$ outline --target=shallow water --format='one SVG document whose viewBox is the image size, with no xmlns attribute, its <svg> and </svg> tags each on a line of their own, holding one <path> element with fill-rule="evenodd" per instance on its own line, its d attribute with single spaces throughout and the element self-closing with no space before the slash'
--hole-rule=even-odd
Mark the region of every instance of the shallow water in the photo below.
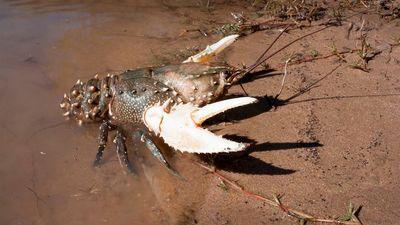
<svg viewBox="0 0 400 225">
<path fill-rule="evenodd" d="M 176 9 L 176 5 L 187 9 L 197 7 L 197 3 L 150 1 L 119 1 L 117 5 L 110 1 L 94 1 L 82 3 L 78 1 L 22 1 L 0 1 L 0 103 L 1 107 L 0 140 L 2 147 L 0 154 L 0 191 L 0 224 L 164 224 L 181 222 L 190 219 L 190 209 L 197 197 L 186 199 L 195 191 L 185 187 L 189 183 L 180 181 L 167 173 L 165 169 L 147 154 L 140 145 L 134 148 L 132 142 L 128 145 L 131 155 L 139 157 L 133 161 L 140 172 L 140 178 L 135 179 L 121 168 L 111 145 L 106 153 L 103 167 L 96 169 L 91 166 L 95 155 L 97 142 L 97 125 L 89 125 L 81 128 L 71 121 L 66 121 L 60 116 L 59 103 L 61 96 L 78 78 L 85 79 L 96 73 L 103 74 L 151 64 L 153 52 L 158 52 L 166 50 L 179 42 L 176 37 L 185 26 L 185 19 Z M 175 163 L 176 168 L 185 168 L 185 164 Z M 191 173 L 190 167 L 187 172 Z"/>
</svg>

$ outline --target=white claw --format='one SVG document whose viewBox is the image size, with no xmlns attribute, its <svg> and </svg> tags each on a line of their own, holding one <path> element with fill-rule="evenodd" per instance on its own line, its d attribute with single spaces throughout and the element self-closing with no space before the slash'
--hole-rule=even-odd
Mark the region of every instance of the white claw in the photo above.
<svg viewBox="0 0 400 225">
<path fill-rule="evenodd" d="M 205 120 L 225 111 L 234 108 L 245 105 L 251 104 L 257 102 L 257 99 L 250 97 L 241 97 L 239 98 L 235 98 L 217 102 L 210 104 L 198 109 L 198 110 L 192 113 L 192 118 L 195 123 L 199 125 L 201 125 Z"/>
<path fill-rule="evenodd" d="M 182 63 L 195 62 L 208 62 L 227 47 L 231 45 L 239 36 L 239 35 L 234 34 L 236 35 L 231 35 L 223 38 L 217 42 L 211 45 L 206 47 L 203 51 L 193 56 L 191 56 Z"/>
<path fill-rule="evenodd" d="M 147 108 L 143 117 L 143 121 L 148 129 L 161 137 L 167 144 L 176 149 L 183 152 L 196 153 L 210 153 L 231 152 L 242 151 L 249 145 L 228 140 L 216 135 L 200 126 L 202 122 L 209 118 L 229 109 L 257 102 L 256 98 L 246 97 L 242 97 L 213 103 L 201 108 L 199 108 L 190 103 L 186 104 L 175 105 L 171 107 L 171 103 L 167 103 L 170 107 L 169 111 L 164 111 L 165 103 L 161 106 L 160 104 Z"/>
</svg>

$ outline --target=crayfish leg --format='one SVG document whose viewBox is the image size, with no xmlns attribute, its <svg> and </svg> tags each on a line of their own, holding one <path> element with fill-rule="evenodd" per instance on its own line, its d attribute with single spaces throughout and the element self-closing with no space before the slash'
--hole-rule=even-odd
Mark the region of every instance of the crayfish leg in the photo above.
<svg viewBox="0 0 400 225">
<path fill-rule="evenodd" d="M 127 149 L 125 144 L 126 138 L 120 130 L 117 130 L 117 133 L 114 139 L 114 142 L 116 146 L 117 154 L 120 164 L 128 169 L 128 170 L 132 175 L 137 176 L 138 174 L 136 170 L 130 162 L 128 156 L 128 154 Z"/>
<path fill-rule="evenodd" d="M 100 129 L 99 136 L 98 140 L 99 140 L 98 150 L 96 156 L 93 166 L 98 167 L 102 164 L 101 163 L 103 157 L 103 153 L 105 149 L 108 139 L 108 132 L 116 128 L 115 126 L 111 124 L 107 121 L 103 121 L 100 126 L 99 129 Z"/>
<path fill-rule="evenodd" d="M 151 138 L 146 135 L 143 131 L 138 131 L 139 135 L 141 141 L 145 143 L 146 147 L 151 151 L 152 155 L 156 157 L 169 171 L 173 175 L 181 179 L 185 179 L 173 168 L 172 168 L 161 151 L 151 139 Z"/>
</svg>

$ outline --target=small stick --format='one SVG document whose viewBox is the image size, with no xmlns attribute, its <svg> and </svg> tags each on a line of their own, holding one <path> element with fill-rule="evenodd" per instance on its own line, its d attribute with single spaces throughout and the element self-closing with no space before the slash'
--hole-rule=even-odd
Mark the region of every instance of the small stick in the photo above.
<svg viewBox="0 0 400 225">
<path fill-rule="evenodd" d="M 289 216 L 294 217 L 300 220 L 303 220 L 307 222 L 320 222 L 337 224 L 350 225 L 363 225 L 356 217 L 353 217 L 353 221 L 341 221 L 333 219 L 325 219 L 317 218 L 313 216 L 298 210 L 289 207 L 281 203 L 278 196 L 274 196 L 274 200 L 265 197 L 246 190 L 235 182 L 221 174 L 214 168 L 212 168 L 196 161 L 192 160 L 193 163 L 206 170 L 224 182 L 230 185 L 241 192 L 245 195 L 252 198 L 263 201 L 270 205 L 278 208 L 289 215 Z"/>
<path fill-rule="evenodd" d="M 287 75 L 287 68 L 288 64 L 291 60 L 291 56 L 290 58 L 286 60 L 284 70 L 284 75 L 282 79 L 282 81 L 280 89 L 278 93 L 275 97 L 275 99 L 277 99 L 281 93 L 283 89 L 285 81 L 285 79 Z"/>
<path fill-rule="evenodd" d="M 351 49 L 349 50 L 345 50 L 340 52 L 336 52 L 325 55 L 314 57 L 309 57 L 297 60 L 293 60 L 287 65 L 294 65 L 303 63 L 308 62 L 310 62 L 322 59 L 326 59 L 334 56 L 338 56 L 341 60 L 342 58 L 337 55 L 340 55 L 352 53 L 358 50 L 356 49 Z M 279 64 L 280 69 L 281 68 L 285 66 L 285 64 Z"/>
<path fill-rule="evenodd" d="M 354 24 L 355 23 L 351 22 L 348 27 L 346 35 L 346 39 L 349 40 L 351 31 L 353 28 Z"/>
<path fill-rule="evenodd" d="M 205 37 L 209 36 L 208 35 L 207 32 L 200 29 L 186 29 L 182 31 L 178 36 L 179 37 L 183 36 L 184 34 L 194 32 L 198 32 L 204 36 Z"/>
</svg>

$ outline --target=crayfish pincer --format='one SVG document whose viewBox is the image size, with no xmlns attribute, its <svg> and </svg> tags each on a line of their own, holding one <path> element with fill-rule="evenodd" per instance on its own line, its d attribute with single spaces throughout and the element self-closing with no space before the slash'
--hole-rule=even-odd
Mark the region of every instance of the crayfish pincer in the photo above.
<svg viewBox="0 0 400 225">
<path fill-rule="evenodd" d="M 116 130 L 116 135 L 114 140 L 121 165 L 125 165 L 130 171 L 135 172 L 129 161 L 125 143 L 126 136 L 130 136 L 135 132 L 139 133 L 141 139 L 153 154 L 171 171 L 176 174 L 151 138 L 151 134 L 161 137 L 166 144 L 179 151 L 193 153 L 208 153 L 235 152 L 244 150 L 248 145 L 243 143 L 234 142 L 215 135 L 200 126 L 205 120 L 229 109 L 249 104 L 255 103 L 257 99 L 250 97 L 243 97 L 226 100 L 218 101 L 230 86 L 238 81 L 247 72 L 222 63 L 210 63 L 205 61 L 229 45 L 236 39 L 238 35 L 233 35 L 224 38 L 218 42 L 206 48 L 203 52 L 191 57 L 183 63 L 179 64 L 130 70 L 118 75 L 109 75 L 101 79 L 97 76 L 85 82 L 78 80 L 69 93 L 65 94 L 60 105 L 66 117 L 71 117 L 77 120 L 79 124 L 87 122 L 101 122 L 98 149 L 94 165 L 100 165 L 110 130 Z"/>
</svg>

